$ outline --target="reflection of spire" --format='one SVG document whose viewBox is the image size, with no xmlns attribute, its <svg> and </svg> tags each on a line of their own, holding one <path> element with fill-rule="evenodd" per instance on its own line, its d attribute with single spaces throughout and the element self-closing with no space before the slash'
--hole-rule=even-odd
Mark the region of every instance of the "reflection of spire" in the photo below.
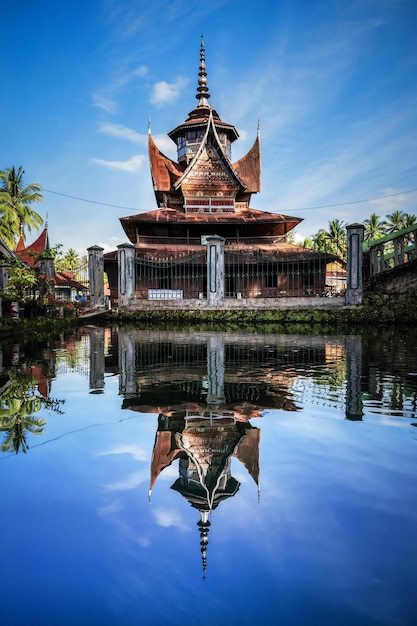
<svg viewBox="0 0 417 626">
<path fill-rule="evenodd" d="M 200 511 L 201 518 L 197 525 L 200 529 L 200 541 L 202 557 L 203 575 L 203 579 L 207 578 L 206 577 L 207 563 L 207 556 L 208 536 L 210 525 L 208 519 L 209 511 Z"/>
<path fill-rule="evenodd" d="M 196 97 L 199 101 L 198 107 L 203 106 L 209 106 L 208 101 L 210 97 L 209 91 L 207 85 L 207 77 L 205 61 L 204 37 L 202 34 L 201 38 L 200 57 L 199 75 L 197 92 Z"/>
</svg>

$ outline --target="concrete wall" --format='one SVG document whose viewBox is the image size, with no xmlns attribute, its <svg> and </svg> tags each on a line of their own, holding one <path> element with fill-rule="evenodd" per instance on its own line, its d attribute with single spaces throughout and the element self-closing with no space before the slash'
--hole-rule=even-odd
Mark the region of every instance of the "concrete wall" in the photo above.
<svg viewBox="0 0 417 626">
<path fill-rule="evenodd" d="M 411 262 L 384 272 L 373 276 L 366 282 L 365 287 L 366 291 L 373 293 L 390 294 L 397 294 L 404 293 L 410 289 L 417 290 L 417 259 Z"/>
<path fill-rule="evenodd" d="M 175 300 L 138 300 L 131 302 L 127 307 L 119 307 L 120 310 L 130 311 L 139 310 L 217 310 L 261 310 L 294 309 L 298 310 L 307 309 L 329 309 L 342 308 L 345 304 L 345 297 L 283 297 L 278 299 L 268 298 L 264 299 L 260 298 L 246 299 L 224 299 L 221 304 L 212 305 L 206 300 L 191 299 Z"/>
</svg>

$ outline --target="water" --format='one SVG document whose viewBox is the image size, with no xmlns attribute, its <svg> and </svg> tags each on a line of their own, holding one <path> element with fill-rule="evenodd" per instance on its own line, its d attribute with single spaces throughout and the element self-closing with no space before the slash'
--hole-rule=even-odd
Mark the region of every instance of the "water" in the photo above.
<svg viewBox="0 0 417 626">
<path fill-rule="evenodd" d="M 65 336 L 24 343 L 15 338 L 4 343 L 0 352 L 0 402 L 3 445 L 0 457 L 2 504 L 0 520 L 1 560 L 0 572 L 1 622 L 4 626 L 129 625 L 374 625 L 416 624 L 415 591 L 417 556 L 417 334 L 413 329 L 343 336 L 247 334 L 184 331 L 180 333 L 88 327 Z"/>
</svg>

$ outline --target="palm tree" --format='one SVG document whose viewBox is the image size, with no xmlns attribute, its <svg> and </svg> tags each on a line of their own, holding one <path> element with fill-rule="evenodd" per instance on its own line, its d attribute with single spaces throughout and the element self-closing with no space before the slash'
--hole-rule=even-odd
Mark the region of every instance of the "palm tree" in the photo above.
<svg viewBox="0 0 417 626">
<path fill-rule="evenodd" d="M 417 217 L 416 215 L 407 213 L 406 215 L 405 213 L 404 223 L 404 227 L 407 227 L 415 225 L 417 222 Z"/>
<path fill-rule="evenodd" d="M 68 270 L 72 271 L 79 265 L 80 261 L 79 257 L 75 250 L 71 248 L 70 247 L 64 257 L 65 266 Z"/>
<path fill-rule="evenodd" d="M 24 186 L 23 180 L 24 170 L 20 166 L 17 171 L 13 167 L 5 170 L 0 170 L 0 202 L 1 234 L 7 244 L 14 248 L 20 234 L 24 234 L 25 227 L 30 232 L 33 228 L 38 229 L 43 223 L 42 217 L 29 206 L 35 202 L 40 202 L 43 198 L 40 193 L 41 189 L 40 184 L 34 183 Z"/>
<path fill-rule="evenodd" d="M 373 213 L 368 217 L 370 218 L 365 219 L 363 223 L 365 227 L 365 231 L 364 236 L 365 241 L 371 241 L 376 240 L 382 237 L 386 234 L 385 224 L 377 214 Z"/>
<path fill-rule="evenodd" d="M 329 222 L 329 228 L 326 234 L 327 234 L 328 241 L 330 246 L 330 250 L 342 258 L 346 258 L 347 243 L 346 242 L 346 228 L 345 223 L 338 219 L 334 219 Z"/>
<path fill-rule="evenodd" d="M 330 246 L 328 237 L 328 233 L 324 229 L 320 229 L 312 238 L 313 245 L 313 249 L 322 252 L 326 252 L 324 253 L 330 252 Z"/>
<path fill-rule="evenodd" d="M 32 416 L 24 416 L 23 418 L 14 420 L 7 426 L 4 425 L 0 426 L 0 430 L 5 432 L 5 436 L 1 444 L 1 448 L 2 452 L 15 452 L 17 455 L 20 450 L 25 454 L 29 446 L 28 446 L 26 439 L 26 434 L 30 433 L 34 435 L 40 435 L 44 433 L 44 425 L 46 424 L 46 420 L 41 418 L 36 418 Z"/>
<path fill-rule="evenodd" d="M 1 407 L 0 414 L 0 432 L 4 432 L 5 436 L 0 447 L 3 452 L 9 452 L 13 451 L 17 454 L 21 450 L 26 453 L 28 446 L 26 440 L 26 432 L 36 435 L 42 434 L 46 423 L 45 419 L 33 417 L 33 414 L 39 411 L 42 407 L 43 403 L 41 398 L 37 396 L 28 397 L 16 395 L 17 387 L 13 383 L 18 381 L 12 381 L 12 383 L 3 395 Z"/>
<path fill-rule="evenodd" d="M 388 221 L 385 221 L 386 232 L 389 234 L 403 229 L 405 226 L 406 215 L 403 211 L 397 210 L 392 213 L 386 216 Z"/>
</svg>

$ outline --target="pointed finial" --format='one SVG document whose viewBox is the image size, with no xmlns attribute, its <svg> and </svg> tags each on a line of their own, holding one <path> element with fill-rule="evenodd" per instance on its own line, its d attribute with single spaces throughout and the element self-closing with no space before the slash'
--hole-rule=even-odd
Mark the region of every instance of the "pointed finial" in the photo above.
<svg viewBox="0 0 417 626">
<path fill-rule="evenodd" d="M 148 134 L 151 134 L 151 118 L 152 117 L 148 116 Z"/>
<path fill-rule="evenodd" d="M 202 559 L 203 575 L 203 581 L 206 577 L 207 565 L 207 557 L 208 537 L 210 525 L 210 521 L 208 521 L 208 511 L 200 511 L 200 519 L 197 525 L 200 530 L 200 542 Z"/>
<path fill-rule="evenodd" d="M 200 56 L 200 60 L 198 85 L 196 97 L 199 101 L 198 107 L 203 106 L 209 106 L 208 100 L 210 97 L 209 91 L 207 85 L 207 77 L 205 61 L 204 35 L 201 36 Z"/>
<path fill-rule="evenodd" d="M 260 136 L 260 121 L 258 117 L 257 133 L 258 139 Z"/>
<path fill-rule="evenodd" d="M 48 212 L 46 213 L 45 228 L 48 228 Z"/>
</svg>

